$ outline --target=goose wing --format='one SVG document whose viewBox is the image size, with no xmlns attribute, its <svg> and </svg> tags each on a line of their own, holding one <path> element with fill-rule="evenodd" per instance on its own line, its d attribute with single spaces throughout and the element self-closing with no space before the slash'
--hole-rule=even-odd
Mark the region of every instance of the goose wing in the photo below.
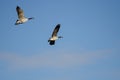
<svg viewBox="0 0 120 80">
<path fill-rule="evenodd" d="M 54 45 L 55 43 L 55 41 L 50 41 L 49 43 L 50 45 Z"/>
<path fill-rule="evenodd" d="M 56 26 L 52 34 L 52 38 L 54 36 L 57 36 L 58 30 L 59 32 L 60 24 L 59 24 L 57 25 Z"/>
<path fill-rule="evenodd" d="M 18 6 L 17 5 L 16 9 L 18 16 L 19 19 L 24 18 L 24 13 L 22 9 Z"/>
</svg>

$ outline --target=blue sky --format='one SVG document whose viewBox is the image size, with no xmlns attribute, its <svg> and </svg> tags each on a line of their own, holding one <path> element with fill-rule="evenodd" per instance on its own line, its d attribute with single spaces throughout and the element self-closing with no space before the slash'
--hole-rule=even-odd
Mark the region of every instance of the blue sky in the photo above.
<svg viewBox="0 0 120 80">
<path fill-rule="evenodd" d="M 120 80 L 120 23 L 120 0 L 58 0 L 60 1 L 54 0 L 9 0 L 11 1 L 5 0 L 0 0 L 0 8 L 1 12 L 0 19 L 1 26 L 0 27 L 0 80 Z M 17 19 L 16 7 L 17 5 L 21 7 L 24 11 L 25 17 L 34 17 L 35 19 L 20 25 L 14 25 Z M 57 40 L 54 46 L 49 46 L 48 40 L 51 35 L 54 28 L 57 24 L 61 24 L 60 30 L 58 34 L 64 37 L 64 38 Z"/>
</svg>

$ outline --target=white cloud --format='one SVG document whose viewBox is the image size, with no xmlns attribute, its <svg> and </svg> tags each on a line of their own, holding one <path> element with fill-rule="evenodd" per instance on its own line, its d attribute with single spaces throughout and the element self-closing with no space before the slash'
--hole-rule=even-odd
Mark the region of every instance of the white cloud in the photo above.
<svg viewBox="0 0 120 80">
<path fill-rule="evenodd" d="M 81 53 L 77 52 L 79 53 L 65 52 L 55 52 L 51 53 L 41 54 L 38 55 L 38 54 L 30 56 L 23 56 L 7 53 L 0 53 L 0 60 L 5 61 L 8 63 L 9 63 L 9 67 L 16 68 L 32 68 L 47 67 L 68 67 L 84 65 L 90 64 L 96 62 L 96 60 L 98 60 L 105 57 L 106 53 L 109 53 L 109 51 L 97 51 L 95 52 L 83 52 Z"/>
</svg>

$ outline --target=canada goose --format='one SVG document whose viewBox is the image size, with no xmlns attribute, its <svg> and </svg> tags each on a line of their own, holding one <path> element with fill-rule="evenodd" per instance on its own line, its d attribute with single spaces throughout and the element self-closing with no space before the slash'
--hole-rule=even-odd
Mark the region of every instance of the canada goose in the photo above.
<svg viewBox="0 0 120 80">
<path fill-rule="evenodd" d="M 16 10 L 18 15 L 18 19 L 15 24 L 15 25 L 22 24 L 28 21 L 29 20 L 33 19 L 33 17 L 29 18 L 26 18 L 24 15 L 24 13 L 22 9 L 18 6 L 17 5 Z"/>
<path fill-rule="evenodd" d="M 59 38 L 64 38 L 61 36 L 57 36 L 58 30 L 59 32 L 60 24 L 57 24 L 56 27 L 55 27 L 51 37 L 50 37 L 48 41 L 50 45 L 54 45 L 55 44 L 55 40 L 57 40 Z"/>
</svg>

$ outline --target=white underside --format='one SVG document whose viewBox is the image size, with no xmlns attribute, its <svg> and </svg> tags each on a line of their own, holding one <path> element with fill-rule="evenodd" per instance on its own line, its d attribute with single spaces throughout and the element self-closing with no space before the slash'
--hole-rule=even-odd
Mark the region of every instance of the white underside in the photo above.
<svg viewBox="0 0 120 80">
<path fill-rule="evenodd" d="M 20 19 L 15 23 L 19 24 L 27 22 L 29 20 L 26 18 L 22 18 L 24 19 Z"/>
<path fill-rule="evenodd" d="M 28 21 L 28 18 L 24 18 L 19 20 L 22 22 L 23 22 L 23 23 Z"/>
<path fill-rule="evenodd" d="M 57 40 L 59 38 L 55 36 L 53 37 L 51 37 L 50 40 Z"/>
</svg>

